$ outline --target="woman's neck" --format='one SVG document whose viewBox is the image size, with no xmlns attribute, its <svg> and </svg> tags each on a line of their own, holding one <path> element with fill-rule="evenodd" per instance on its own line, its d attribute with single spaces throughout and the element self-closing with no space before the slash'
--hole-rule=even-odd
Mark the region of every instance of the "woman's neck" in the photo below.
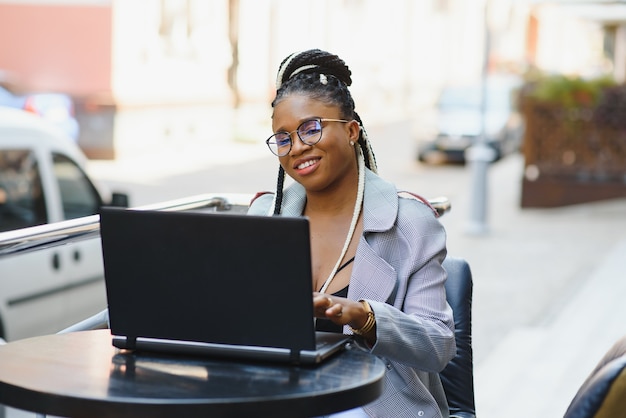
<svg viewBox="0 0 626 418">
<path fill-rule="evenodd" d="M 352 215 L 357 197 L 358 172 L 346 179 L 343 182 L 332 190 L 325 190 L 321 192 L 306 191 L 307 199 L 304 211 L 304 215 L 309 216 L 325 216 L 323 215 L 333 216 Z"/>
<path fill-rule="evenodd" d="M 347 193 L 335 194 L 331 196 L 327 195 L 307 194 L 307 200 L 304 211 L 304 216 L 326 216 L 341 217 L 345 215 L 350 216 L 353 212 L 353 210 L 356 199 L 357 190 L 353 189 Z"/>
</svg>

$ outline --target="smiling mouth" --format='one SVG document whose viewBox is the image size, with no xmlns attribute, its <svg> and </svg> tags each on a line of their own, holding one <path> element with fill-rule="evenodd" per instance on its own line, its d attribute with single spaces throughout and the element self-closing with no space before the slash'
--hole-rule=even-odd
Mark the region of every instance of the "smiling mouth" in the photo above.
<svg viewBox="0 0 626 418">
<path fill-rule="evenodd" d="M 320 160 L 316 159 L 313 159 L 315 160 L 309 160 L 304 162 L 300 164 L 295 168 L 299 169 L 303 169 L 306 168 L 315 164 Z"/>
</svg>

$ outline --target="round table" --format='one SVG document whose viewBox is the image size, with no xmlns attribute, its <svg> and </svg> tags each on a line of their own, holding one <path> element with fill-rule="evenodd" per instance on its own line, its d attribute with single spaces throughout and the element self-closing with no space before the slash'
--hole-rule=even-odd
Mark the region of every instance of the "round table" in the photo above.
<svg viewBox="0 0 626 418">
<path fill-rule="evenodd" d="M 0 345 L 0 402 L 9 406 L 45 414 L 78 417 L 154 417 L 177 416 L 238 417 L 261 416 L 283 417 L 316 416 L 353 408 L 373 401 L 381 394 L 385 369 L 383 362 L 374 356 L 356 348 L 348 348 L 317 366 L 296 366 L 271 363 L 233 361 L 199 356 L 181 356 L 120 350 L 112 346 L 112 339 L 109 329 L 104 329 L 30 338 Z"/>
</svg>

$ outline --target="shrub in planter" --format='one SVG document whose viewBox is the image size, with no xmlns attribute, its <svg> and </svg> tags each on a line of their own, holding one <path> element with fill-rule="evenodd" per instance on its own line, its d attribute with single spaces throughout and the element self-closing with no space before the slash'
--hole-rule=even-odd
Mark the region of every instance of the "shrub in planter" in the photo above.
<svg viewBox="0 0 626 418">
<path fill-rule="evenodd" d="M 528 79 L 521 92 L 522 108 L 527 123 L 524 140 L 525 172 L 522 191 L 522 207 L 538 206 L 547 207 L 597 200 L 626 195 L 626 85 L 618 85 L 612 79 L 605 77 L 590 80 L 559 75 Z"/>
</svg>

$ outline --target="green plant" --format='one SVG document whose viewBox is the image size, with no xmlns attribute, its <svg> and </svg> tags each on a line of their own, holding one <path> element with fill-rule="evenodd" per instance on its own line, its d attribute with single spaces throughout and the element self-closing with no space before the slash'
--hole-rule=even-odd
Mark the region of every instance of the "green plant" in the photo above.
<svg viewBox="0 0 626 418">
<path fill-rule="evenodd" d="M 562 75 L 551 75 L 547 76 L 536 76 L 528 80 L 523 89 L 522 94 L 526 97 L 542 102 L 546 102 L 556 104 L 565 108 L 586 107 L 594 107 L 598 102 L 604 90 L 616 84 L 614 80 L 608 76 L 591 79 L 586 79 L 577 76 L 573 77 Z"/>
</svg>

